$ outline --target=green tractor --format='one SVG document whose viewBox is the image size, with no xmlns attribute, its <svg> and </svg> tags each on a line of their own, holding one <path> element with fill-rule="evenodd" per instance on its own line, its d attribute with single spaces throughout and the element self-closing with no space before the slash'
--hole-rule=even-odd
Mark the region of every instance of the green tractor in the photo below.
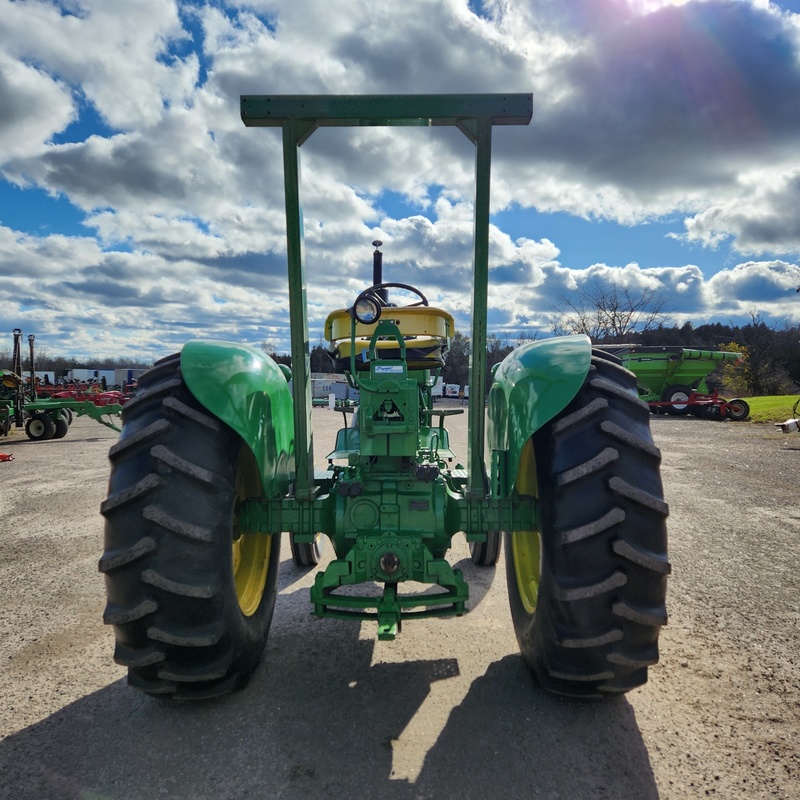
<svg viewBox="0 0 800 800">
<path fill-rule="evenodd" d="M 115 661 L 128 668 L 129 684 L 149 694 L 178 699 L 207 698 L 242 688 L 262 657 L 275 605 L 281 535 L 287 536 L 295 564 L 317 566 L 324 536 L 332 543 L 334 558 L 316 576 L 310 599 L 315 616 L 375 621 L 379 639 L 393 640 L 404 621 L 433 616 L 459 616 L 467 612 L 468 585 L 446 558 L 454 534 L 464 533 L 475 565 L 495 565 L 504 539 L 512 620 L 522 654 L 544 689 L 566 695 L 603 698 L 642 685 L 658 656 L 658 633 L 667 620 L 665 597 L 669 567 L 659 451 L 652 442 L 649 407 L 637 397 L 635 376 L 581 335 L 532 342 L 514 351 L 487 377 L 486 360 L 491 133 L 494 125 L 529 123 L 532 97 L 523 95 L 325 96 L 242 96 L 241 111 L 245 125 L 281 127 L 284 153 L 292 375 L 260 351 L 238 344 L 196 339 L 140 377 L 139 394 L 124 407 L 121 438 L 111 449 L 110 493 L 104 502 L 105 550 L 99 565 L 108 589 L 104 620 L 115 628 Z M 383 283 L 377 250 L 372 285 L 327 318 L 325 330 L 333 358 L 360 394 L 359 408 L 338 434 L 324 472 L 314 470 L 298 148 L 317 127 L 349 125 L 449 125 L 458 127 L 477 147 L 468 454 L 463 467 L 452 453 L 445 419 L 463 409 L 434 408 L 431 393 L 455 328 L 450 312 L 430 306 L 422 290 L 402 284 Z M 423 593 L 404 591 L 411 583 L 427 585 Z M 410 297 L 406 303 L 390 300 L 389 292 Z"/>
</svg>

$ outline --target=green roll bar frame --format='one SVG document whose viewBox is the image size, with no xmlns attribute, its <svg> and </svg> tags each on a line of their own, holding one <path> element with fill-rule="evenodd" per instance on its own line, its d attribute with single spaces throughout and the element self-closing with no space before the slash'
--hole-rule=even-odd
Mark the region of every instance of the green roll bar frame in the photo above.
<svg viewBox="0 0 800 800">
<path fill-rule="evenodd" d="M 282 130 L 290 313 L 290 335 L 293 370 L 293 405 L 295 440 L 295 499 L 312 501 L 317 493 L 314 475 L 313 439 L 310 422 L 311 403 L 310 359 L 305 278 L 303 217 L 300 196 L 300 169 L 299 148 L 318 127 L 391 126 L 456 126 L 476 147 L 475 178 L 471 353 L 469 378 L 471 395 L 477 400 L 469 405 L 469 425 L 467 498 L 485 498 L 489 490 L 484 456 L 485 424 L 484 402 L 487 384 L 486 365 L 491 156 L 492 130 L 493 125 L 528 125 L 532 117 L 532 93 L 521 94 L 369 95 L 241 95 L 241 119 L 247 127 L 278 127 Z"/>
</svg>

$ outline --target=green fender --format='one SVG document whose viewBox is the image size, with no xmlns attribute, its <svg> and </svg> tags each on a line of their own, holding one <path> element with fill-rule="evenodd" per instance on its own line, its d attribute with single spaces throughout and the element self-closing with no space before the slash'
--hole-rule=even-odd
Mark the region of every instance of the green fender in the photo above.
<svg viewBox="0 0 800 800">
<path fill-rule="evenodd" d="M 266 498 L 276 498 L 284 495 L 292 478 L 294 459 L 293 404 L 285 372 L 267 355 L 246 345 L 210 340 L 193 340 L 186 343 L 181 352 L 181 371 L 189 390 L 206 409 L 233 429 L 251 449 L 259 466 Z"/>
<path fill-rule="evenodd" d="M 591 364 L 591 341 L 587 336 L 575 335 L 532 342 L 511 352 L 494 370 L 488 403 L 487 437 L 492 456 L 492 495 L 502 497 L 509 497 L 515 481 L 521 452 L 529 437 L 566 407 L 582 386 Z"/>
</svg>

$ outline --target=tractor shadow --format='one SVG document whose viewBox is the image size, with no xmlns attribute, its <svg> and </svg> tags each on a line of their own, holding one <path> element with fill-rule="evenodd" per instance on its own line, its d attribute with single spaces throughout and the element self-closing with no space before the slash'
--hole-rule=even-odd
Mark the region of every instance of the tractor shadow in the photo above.
<svg viewBox="0 0 800 800">
<path fill-rule="evenodd" d="M 467 604 L 467 609 L 474 610 L 479 606 L 490 590 L 497 575 L 497 566 L 477 566 L 468 558 L 464 558 L 453 564 L 454 568 L 461 570 L 469 586 L 470 595 Z"/>
<path fill-rule="evenodd" d="M 518 655 L 504 655 L 470 681 L 462 674 L 472 663 L 459 664 L 459 652 L 477 643 L 456 638 L 445 621 L 420 621 L 429 639 L 409 633 L 410 643 L 399 640 L 383 650 L 356 622 L 316 619 L 310 616 L 305 588 L 280 594 L 264 660 L 246 690 L 224 698 L 195 704 L 171 704 L 133 692 L 122 679 L 78 700 L 0 742 L 1 795 L 21 800 L 66 800 L 168 797 L 174 799 L 377 797 L 393 799 L 448 798 L 614 797 L 652 800 L 658 796 L 648 755 L 630 703 L 622 697 L 599 703 L 560 700 L 541 693 Z M 408 660 L 381 660 L 387 653 Z"/>
<path fill-rule="evenodd" d="M 13 441 L 13 446 L 20 446 L 24 447 L 35 446 L 38 448 L 48 447 L 55 448 L 70 448 L 98 442 L 108 441 L 109 447 L 114 444 L 115 440 L 108 437 L 93 437 L 83 436 L 70 439 L 68 435 L 60 439 L 51 439 L 43 441 L 36 441 L 25 438 L 18 438 Z"/>
</svg>

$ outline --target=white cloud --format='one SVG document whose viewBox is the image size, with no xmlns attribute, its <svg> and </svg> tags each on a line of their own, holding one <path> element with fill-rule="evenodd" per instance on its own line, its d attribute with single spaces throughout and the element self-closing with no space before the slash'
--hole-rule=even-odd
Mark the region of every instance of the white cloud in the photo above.
<svg viewBox="0 0 800 800">
<path fill-rule="evenodd" d="M 205 4 L 159 0 L 76 0 L 66 3 L 0 1 L 0 167 L 7 179 L 65 197 L 84 213 L 87 235 L 38 237 L 0 228 L 0 319 L 59 334 L 59 346 L 91 347 L 99 328 L 116 328 L 127 347 L 153 353 L 197 332 L 286 342 L 285 243 L 280 131 L 244 127 L 239 117 L 240 93 L 535 92 L 531 126 L 493 130 L 493 211 L 514 205 L 631 225 L 677 213 L 686 219 L 683 241 L 726 250 L 726 268 L 711 278 L 687 263 L 646 270 L 634 264 L 561 265 L 557 238 L 512 237 L 496 226 L 490 230 L 492 319 L 500 326 L 541 324 L 558 297 L 592 280 L 671 293 L 683 316 L 744 313 L 749 302 L 793 314 L 778 291 L 800 250 L 800 162 L 800 40 L 797 18 L 761 0 L 605 0 L 484 2 L 478 17 L 464 0 L 421 0 L 379 5 L 362 0 L 246 0 Z M 331 305 L 346 305 L 370 277 L 371 239 L 385 240 L 387 278 L 418 284 L 437 301 L 452 307 L 465 328 L 470 292 L 474 148 L 457 130 L 359 128 L 317 131 L 302 148 L 309 318 L 318 327 Z M 91 106 L 114 131 L 59 145 L 58 134 Z M 387 191 L 408 199 L 408 214 L 393 211 Z M 42 277 L 37 285 L 24 284 L 23 273 Z"/>
<path fill-rule="evenodd" d="M 0 28 L 0 47 L 11 58 L 37 63 L 43 69 L 76 88 L 92 103 L 112 127 L 128 131 L 153 124 L 163 115 L 165 104 L 182 104 L 190 95 L 196 80 L 197 59 L 193 54 L 184 60 L 168 54 L 167 41 L 185 38 L 175 3 L 162 0 L 138 0 L 134 3 L 104 0 L 77 0 L 74 4 L 75 14 L 64 13 L 58 5 L 46 0 L 29 0 L 26 4 L 2 0 L 0 10 L 3 24 Z"/>
<path fill-rule="evenodd" d="M 0 47 L 0 151 L 2 159 L 22 158 L 37 154 L 41 149 L 42 143 L 69 124 L 75 116 L 74 104 L 69 89 L 45 72 L 21 61 L 9 58 Z"/>
<path fill-rule="evenodd" d="M 774 316 L 778 317 L 784 315 L 796 321 L 800 319 L 800 305 L 797 301 L 796 288 L 800 283 L 800 267 L 781 261 L 755 262 L 751 261 L 739 264 L 732 269 L 719 272 L 708 281 L 707 292 L 709 303 L 721 311 L 728 311 L 741 314 L 764 311 L 771 308 Z"/>
<path fill-rule="evenodd" d="M 736 252 L 750 254 L 774 253 L 781 254 L 795 254 L 800 252 L 800 217 L 796 210 L 800 204 L 800 167 L 784 171 L 763 170 L 741 176 L 737 190 L 731 197 L 707 208 L 685 221 L 686 233 L 681 236 L 685 241 L 697 241 L 712 249 L 729 240 Z"/>
</svg>

